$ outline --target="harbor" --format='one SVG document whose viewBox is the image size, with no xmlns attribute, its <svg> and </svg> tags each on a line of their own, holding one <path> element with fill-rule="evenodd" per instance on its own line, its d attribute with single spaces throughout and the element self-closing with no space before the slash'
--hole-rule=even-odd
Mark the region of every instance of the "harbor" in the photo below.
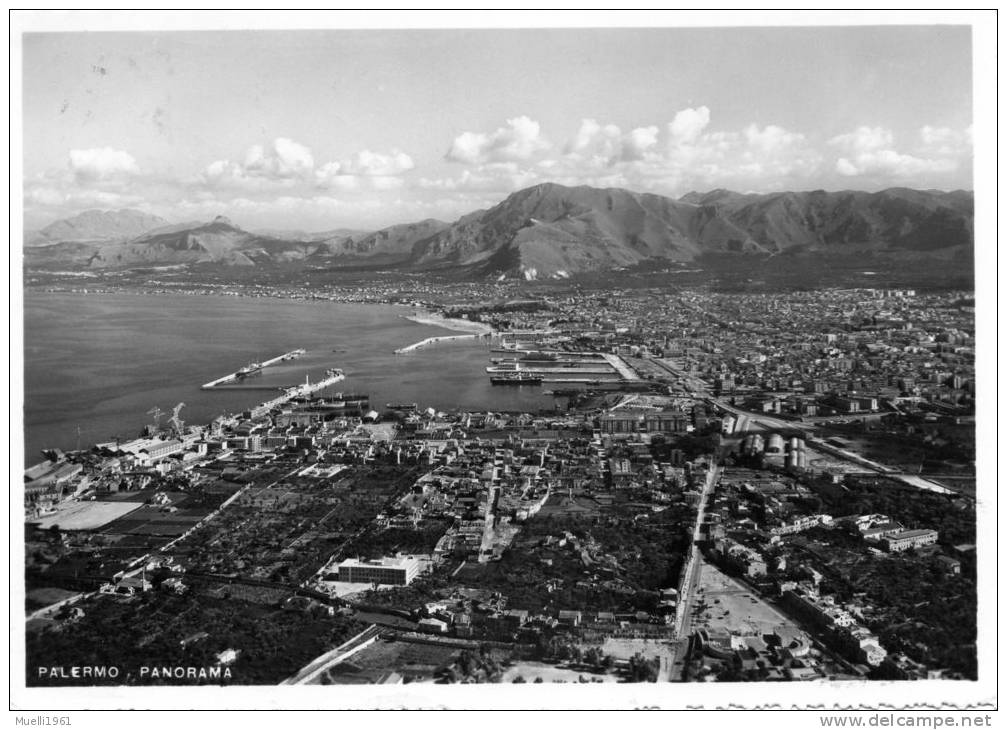
<svg viewBox="0 0 1007 730">
<path fill-rule="evenodd" d="M 280 362 L 296 359 L 305 353 L 305 349 L 296 349 L 268 360 L 261 362 L 254 362 L 236 371 L 202 385 L 201 390 L 209 390 L 225 384 L 238 382 L 246 378 L 259 372 L 265 368 Z"/>
</svg>

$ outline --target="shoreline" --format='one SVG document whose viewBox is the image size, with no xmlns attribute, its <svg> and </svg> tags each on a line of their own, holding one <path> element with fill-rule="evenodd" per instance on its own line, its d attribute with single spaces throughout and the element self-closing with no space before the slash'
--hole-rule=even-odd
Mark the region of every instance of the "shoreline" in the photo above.
<svg viewBox="0 0 1007 730">
<path fill-rule="evenodd" d="M 449 318 L 430 311 L 417 314 L 402 315 L 404 319 L 424 325 L 441 327 L 448 330 L 470 334 L 483 335 L 493 334 L 495 331 L 491 326 L 484 323 L 455 318 Z"/>
</svg>

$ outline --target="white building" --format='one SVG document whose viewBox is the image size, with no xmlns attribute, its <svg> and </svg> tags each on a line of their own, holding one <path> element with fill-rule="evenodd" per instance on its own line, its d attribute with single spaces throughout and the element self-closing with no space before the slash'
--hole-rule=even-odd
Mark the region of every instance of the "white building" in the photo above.
<svg viewBox="0 0 1007 730">
<path fill-rule="evenodd" d="M 338 564 L 338 581 L 353 583 L 377 583 L 383 585 L 407 585 L 419 574 L 419 562 L 416 558 L 408 556 L 397 556 L 393 557 L 385 557 L 375 560 L 347 559 Z"/>
</svg>

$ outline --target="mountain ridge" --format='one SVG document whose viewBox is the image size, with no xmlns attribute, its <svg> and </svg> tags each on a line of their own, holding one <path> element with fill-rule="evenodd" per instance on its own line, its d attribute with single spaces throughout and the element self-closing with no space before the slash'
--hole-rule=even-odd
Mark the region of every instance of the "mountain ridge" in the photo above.
<svg viewBox="0 0 1007 730">
<path fill-rule="evenodd" d="M 309 263 L 336 267 L 371 262 L 419 271 L 456 270 L 476 276 L 543 278 L 622 269 L 648 261 L 688 263 L 709 255 L 888 252 L 917 256 L 971 254 L 973 234 L 973 194 L 967 191 L 924 191 L 896 187 L 876 192 L 819 190 L 760 194 L 717 189 L 705 192 L 693 191 L 677 199 L 618 188 L 568 187 L 551 182 L 516 191 L 492 207 L 467 214 L 450 223 L 433 219 L 394 225 L 367 234 L 344 228 L 316 235 L 285 237 L 286 232 L 248 232 L 222 216 L 203 224 L 161 225 L 129 239 L 91 243 L 78 239 L 25 249 L 29 265 L 71 264 L 92 269 L 169 264 L 251 266 Z"/>
</svg>

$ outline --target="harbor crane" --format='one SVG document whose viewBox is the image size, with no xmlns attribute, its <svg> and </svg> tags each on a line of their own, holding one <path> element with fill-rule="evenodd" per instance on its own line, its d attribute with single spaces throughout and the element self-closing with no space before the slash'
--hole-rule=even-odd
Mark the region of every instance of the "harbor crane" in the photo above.
<svg viewBox="0 0 1007 730">
<path fill-rule="evenodd" d="M 159 407 L 155 405 L 152 409 L 147 412 L 147 414 L 152 416 L 154 420 L 151 428 L 151 432 L 155 433 L 159 430 L 161 417 L 163 415 L 163 411 Z"/>
<path fill-rule="evenodd" d="M 177 436 L 181 438 L 183 431 L 184 422 L 179 417 L 179 413 L 185 405 L 185 402 L 180 402 L 173 408 L 171 417 L 169 421 L 175 431 Z"/>
</svg>

